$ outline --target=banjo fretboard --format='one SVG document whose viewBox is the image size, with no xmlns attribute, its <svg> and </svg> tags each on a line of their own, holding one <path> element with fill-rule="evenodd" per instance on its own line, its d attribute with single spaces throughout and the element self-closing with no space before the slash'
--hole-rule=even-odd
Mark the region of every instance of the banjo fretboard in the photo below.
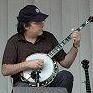
<svg viewBox="0 0 93 93">
<path fill-rule="evenodd" d="M 90 22 L 93 22 L 93 16 L 91 16 L 88 18 L 89 19 L 85 21 L 81 26 L 76 29 L 72 29 L 72 33 L 68 36 L 66 37 L 68 38 L 66 38 L 60 43 L 51 51 L 48 53 L 48 55 L 51 59 L 52 58 L 62 49 L 64 45 L 68 43 L 71 39 L 71 35 L 74 31 L 78 31 L 78 32 Z"/>
</svg>

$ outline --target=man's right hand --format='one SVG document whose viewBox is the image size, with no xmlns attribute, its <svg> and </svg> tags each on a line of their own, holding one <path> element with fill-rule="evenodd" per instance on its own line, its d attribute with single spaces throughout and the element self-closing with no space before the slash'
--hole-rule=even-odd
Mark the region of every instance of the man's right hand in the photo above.
<svg viewBox="0 0 93 93">
<path fill-rule="evenodd" d="M 38 70 L 42 69 L 44 65 L 44 61 L 42 60 L 30 60 L 32 61 L 27 61 L 16 64 L 3 64 L 2 67 L 1 71 L 4 76 L 6 76 L 13 75 L 22 71 L 24 71 L 30 69 L 34 70 Z"/>
<path fill-rule="evenodd" d="M 44 65 L 44 61 L 39 59 L 35 60 L 31 60 L 25 62 L 27 62 L 28 69 L 32 69 L 35 70 L 42 69 Z"/>
</svg>

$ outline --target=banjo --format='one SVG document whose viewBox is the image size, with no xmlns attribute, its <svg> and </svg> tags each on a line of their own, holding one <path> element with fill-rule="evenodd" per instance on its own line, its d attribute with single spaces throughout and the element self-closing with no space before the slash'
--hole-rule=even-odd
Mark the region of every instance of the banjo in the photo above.
<svg viewBox="0 0 93 93">
<path fill-rule="evenodd" d="M 24 72 L 21 74 L 21 80 L 24 81 L 28 82 L 31 86 L 39 86 L 37 87 L 42 86 L 46 86 L 51 83 L 56 76 L 59 70 L 56 61 L 55 63 L 52 59 L 63 47 L 63 46 L 71 40 L 71 34 L 73 33 L 71 33 L 68 37 L 67 35 L 67 38 L 66 38 L 60 43 L 52 50 L 47 54 L 41 53 L 36 53 L 31 55 L 26 58 L 27 61 L 32 60 L 34 60 L 39 59 L 44 60 L 44 65 L 43 69 L 35 71 L 33 70 L 22 71 Z M 72 31 L 73 32 L 75 31 L 79 31 L 84 27 L 90 22 L 93 22 L 93 16 L 90 16 L 81 26 L 76 29 L 72 29 Z"/>
</svg>

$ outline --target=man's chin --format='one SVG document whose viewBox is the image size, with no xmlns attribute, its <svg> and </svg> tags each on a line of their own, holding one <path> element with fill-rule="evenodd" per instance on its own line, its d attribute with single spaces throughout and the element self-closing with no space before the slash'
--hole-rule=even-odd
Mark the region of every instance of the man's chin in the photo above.
<svg viewBox="0 0 93 93">
<path fill-rule="evenodd" d="M 40 30 L 38 34 L 38 35 L 42 35 L 43 34 L 43 30 Z"/>
</svg>

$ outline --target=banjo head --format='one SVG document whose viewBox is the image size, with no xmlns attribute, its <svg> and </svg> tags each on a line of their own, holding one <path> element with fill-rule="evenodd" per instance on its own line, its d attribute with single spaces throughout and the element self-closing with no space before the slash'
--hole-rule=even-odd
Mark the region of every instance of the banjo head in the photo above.
<svg viewBox="0 0 93 93">
<path fill-rule="evenodd" d="M 56 63 L 54 63 L 52 59 L 46 54 L 40 53 L 36 53 L 34 54 L 33 54 L 27 57 L 26 60 L 27 61 L 31 60 L 35 60 L 39 59 L 44 60 L 44 66 L 42 70 L 40 70 L 41 72 L 39 74 L 40 78 L 39 76 L 39 81 L 41 84 L 42 85 L 46 85 L 52 82 L 58 71 L 58 65 L 57 67 Z M 32 78 L 31 73 L 34 71 L 32 70 L 26 70 L 28 71 L 23 71 L 22 76 L 25 80 L 33 84 L 34 82 L 35 84 L 35 79 Z"/>
</svg>

